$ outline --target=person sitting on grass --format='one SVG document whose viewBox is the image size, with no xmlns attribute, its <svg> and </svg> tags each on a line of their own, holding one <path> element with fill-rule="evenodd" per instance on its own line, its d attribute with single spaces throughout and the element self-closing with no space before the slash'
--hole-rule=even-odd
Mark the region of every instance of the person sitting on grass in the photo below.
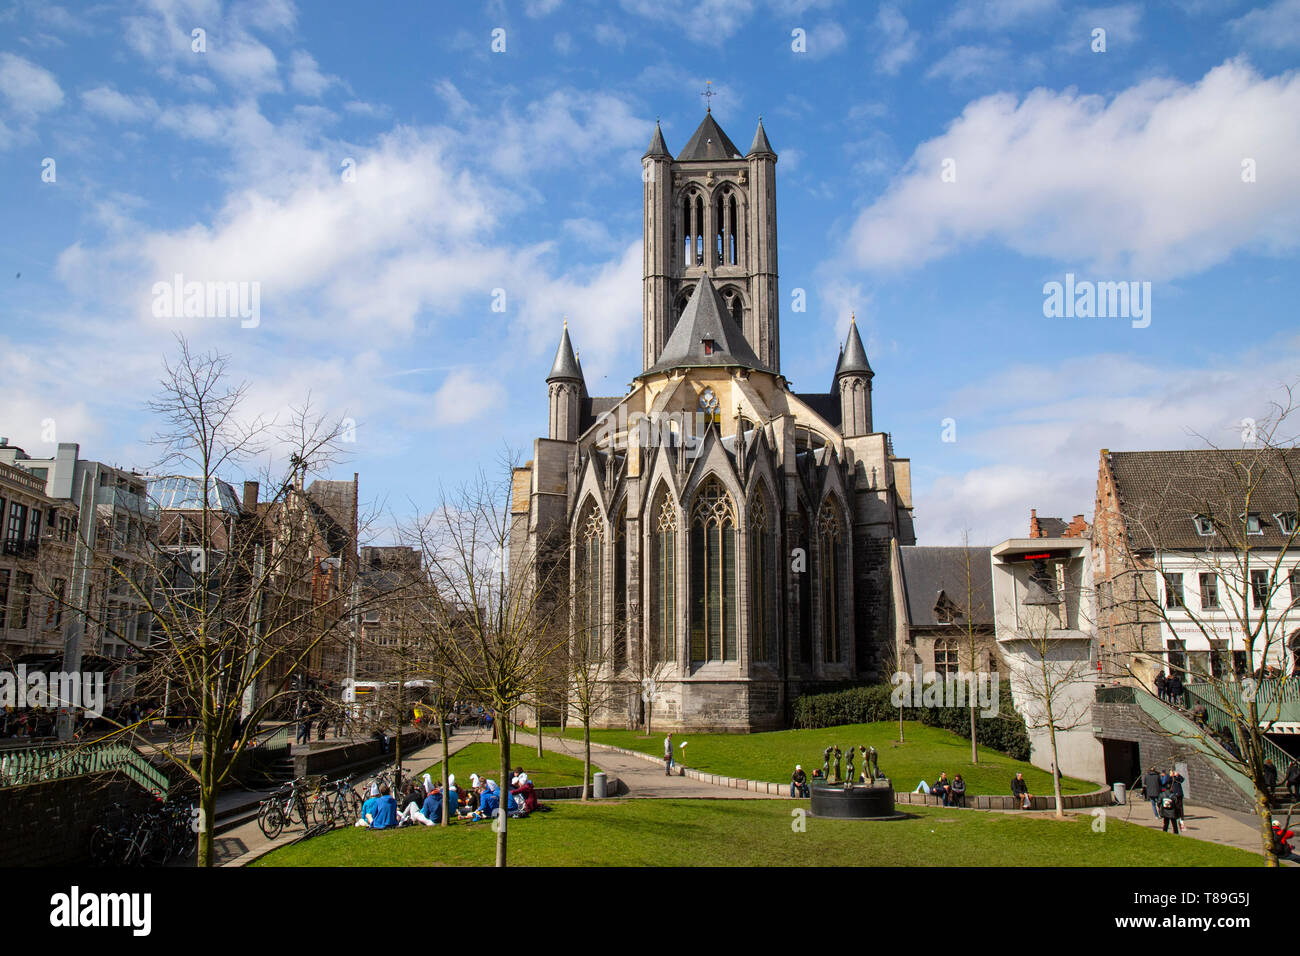
<svg viewBox="0 0 1300 956">
<path fill-rule="evenodd" d="M 475 820 L 489 819 L 495 816 L 496 811 L 500 809 L 500 790 L 490 781 L 486 781 L 482 791 L 479 796 L 478 806 L 473 816 Z"/>
<path fill-rule="evenodd" d="M 1021 809 L 1027 810 L 1031 808 L 1032 795 L 1028 791 L 1027 783 L 1024 781 L 1022 772 L 1017 772 L 1012 782 L 1011 786 L 1012 796 L 1020 799 L 1021 805 Z"/>
<path fill-rule="evenodd" d="M 380 793 L 375 803 L 370 822 L 370 829 L 385 829 L 394 828 L 397 824 L 397 811 L 396 800 L 391 794 L 388 784 L 380 785 Z"/>
<path fill-rule="evenodd" d="M 959 772 L 955 776 L 950 787 L 949 793 L 951 798 L 951 805 L 959 807 L 965 807 L 966 783 Z"/>
<path fill-rule="evenodd" d="M 371 790 L 369 795 L 362 805 L 360 815 L 355 824 L 356 827 L 369 827 L 373 818 L 375 807 L 379 797 L 380 793 L 378 786 L 372 784 Z"/>
<path fill-rule="evenodd" d="M 510 792 L 522 802 L 522 808 L 529 813 L 539 810 L 541 806 L 536 796 L 534 785 L 528 778 L 526 773 L 521 770 L 517 778 L 518 782 L 516 787 Z"/>
</svg>

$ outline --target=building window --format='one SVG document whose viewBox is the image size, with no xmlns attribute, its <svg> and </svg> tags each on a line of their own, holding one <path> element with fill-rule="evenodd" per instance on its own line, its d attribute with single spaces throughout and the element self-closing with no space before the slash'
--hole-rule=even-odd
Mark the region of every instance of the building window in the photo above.
<svg viewBox="0 0 1300 956">
<path fill-rule="evenodd" d="M 1252 599 L 1252 604 L 1255 609 L 1263 609 L 1267 607 L 1269 596 L 1269 574 L 1267 570 L 1251 570 L 1250 579 Z"/>
<path fill-rule="evenodd" d="M 843 661 L 843 651 L 840 629 L 841 527 L 834 506 L 828 501 L 823 504 L 818 520 L 819 564 L 818 570 L 821 588 L 821 613 L 824 653 L 824 661 L 828 663 Z"/>
<path fill-rule="evenodd" d="M 736 517 L 731 499 L 716 479 L 709 479 L 701 488 L 692 512 L 691 534 L 691 575 L 692 597 L 691 662 L 732 661 L 737 659 L 736 544 Z"/>
<path fill-rule="evenodd" d="M 811 573 L 807 566 L 811 535 L 809 514 L 802 500 L 800 500 L 795 535 L 798 549 L 802 558 L 801 566 L 795 566 L 792 561 L 792 572 L 795 576 L 798 594 L 798 637 L 799 661 L 811 663 L 812 657 Z"/>
<path fill-rule="evenodd" d="M 1169 672 L 1185 679 L 1186 675 L 1186 659 L 1185 642 L 1180 639 L 1170 639 L 1167 643 L 1167 659 Z"/>
<path fill-rule="evenodd" d="M 1183 575 L 1179 573 L 1164 573 L 1165 587 L 1165 600 L 1164 605 L 1166 609 L 1175 609 L 1184 607 L 1183 588 Z"/>
<path fill-rule="evenodd" d="M 934 650 L 935 664 L 934 670 L 941 677 L 951 674 L 955 675 L 959 672 L 958 643 L 955 639 L 937 639 Z"/>
<path fill-rule="evenodd" d="M 4 546 L 5 554 L 16 554 L 20 552 L 26 520 L 27 507 L 15 501 L 10 503 L 9 517 Z"/>
<path fill-rule="evenodd" d="M 1300 568 L 1292 568 L 1289 572 L 1288 576 L 1290 591 L 1290 597 L 1292 605 L 1300 604 Z"/>
<path fill-rule="evenodd" d="M 32 584 L 32 575 L 25 572 L 18 572 L 15 578 L 14 604 L 10 609 L 10 615 L 9 628 L 22 630 L 27 628 L 28 624 Z"/>
<path fill-rule="evenodd" d="M 1263 535 L 1263 528 L 1261 518 L 1258 514 L 1244 514 L 1238 517 L 1244 522 L 1246 534 L 1251 535 Z"/>
<path fill-rule="evenodd" d="M 577 553 L 577 591 L 579 639 L 585 640 L 587 659 L 592 660 L 599 659 L 600 650 L 600 628 L 602 620 L 603 596 L 602 552 L 604 530 L 601 515 L 593 503 L 588 508 L 585 519 L 580 526 Z"/>
<path fill-rule="evenodd" d="M 1288 535 L 1293 535 L 1300 531 L 1300 522 L 1296 512 L 1285 512 L 1273 515 L 1282 533 Z"/>
<path fill-rule="evenodd" d="M 1216 573 L 1200 573 L 1199 578 L 1201 605 L 1203 609 L 1219 609 L 1219 602 L 1217 578 Z"/>
<path fill-rule="evenodd" d="M 7 626 L 10 591 L 11 569 L 0 569 L 0 630 Z"/>
<path fill-rule="evenodd" d="M 1198 515 L 1193 518 L 1195 525 L 1197 534 L 1201 536 L 1212 536 L 1214 533 L 1213 522 L 1208 516 Z"/>
<path fill-rule="evenodd" d="M 614 530 L 614 613 L 615 623 L 612 652 L 612 666 L 616 668 L 622 667 L 625 661 L 625 649 L 627 637 L 628 605 L 626 526 L 626 511 L 624 506 L 616 520 Z"/>
<path fill-rule="evenodd" d="M 651 625 L 651 653 L 653 662 L 675 661 L 676 639 L 675 629 L 676 617 L 675 590 L 677 512 L 670 497 L 665 491 L 657 514 L 653 542 L 653 574 L 652 587 L 653 615 Z"/>
<path fill-rule="evenodd" d="M 749 541 L 751 632 L 751 653 L 754 661 L 769 662 L 772 658 L 772 647 L 773 643 L 772 624 L 774 596 L 771 580 L 773 564 L 773 548 L 765 495 L 761 490 L 750 506 Z"/>
</svg>

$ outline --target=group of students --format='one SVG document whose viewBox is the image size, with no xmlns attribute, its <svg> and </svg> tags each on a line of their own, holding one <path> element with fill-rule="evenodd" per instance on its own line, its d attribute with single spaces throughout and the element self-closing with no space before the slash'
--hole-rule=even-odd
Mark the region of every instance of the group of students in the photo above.
<svg viewBox="0 0 1300 956">
<path fill-rule="evenodd" d="M 433 826 L 441 824 L 444 799 L 449 820 L 481 821 L 495 817 L 502 808 L 502 790 L 496 781 L 472 773 L 469 788 L 457 788 L 455 774 L 448 775 L 448 787 L 444 795 L 441 785 L 426 773 L 421 781 L 412 780 L 400 802 L 392 795 L 388 785 L 372 785 L 370 796 L 362 805 L 361 814 L 354 826 L 372 829 L 387 829 L 418 824 Z M 511 818 L 523 818 L 534 812 L 550 810 L 539 802 L 534 785 L 522 768 L 516 768 L 512 776 L 506 802 L 506 811 Z"/>
</svg>

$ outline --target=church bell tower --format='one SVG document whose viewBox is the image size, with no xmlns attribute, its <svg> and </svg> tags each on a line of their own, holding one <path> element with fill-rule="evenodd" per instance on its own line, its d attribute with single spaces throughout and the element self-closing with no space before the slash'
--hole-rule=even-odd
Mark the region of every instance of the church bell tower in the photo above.
<svg viewBox="0 0 1300 956">
<path fill-rule="evenodd" d="M 707 274 L 721 297 L 728 313 L 764 367 L 780 372 L 775 181 L 776 155 L 769 143 L 760 117 L 751 147 L 743 156 L 713 118 L 710 110 L 676 159 L 669 152 L 658 124 L 643 160 L 643 371 L 656 363 L 695 286 Z"/>
</svg>

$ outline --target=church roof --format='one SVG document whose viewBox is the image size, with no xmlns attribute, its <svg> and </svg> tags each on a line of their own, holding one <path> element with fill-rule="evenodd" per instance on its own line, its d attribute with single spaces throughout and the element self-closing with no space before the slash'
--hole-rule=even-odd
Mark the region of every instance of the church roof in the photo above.
<svg viewBox="0 0 1300 956">
<path fill-rule="evenodd" d="M 729 315 L 708 274 L 702 276 L 657 361 L 646 373 L 659 372 L 672 368 L 703 366 L 739 366 L 757 369 L 765 369 Z"/>
<path fill-rule="evenodd" d="M 553 366 L 547 378 L 548 382 L 556 380 L 568 380 L 583 381 L 583 376 L 574 353 L 568 332 L 566 322 Z"/>
<path fill-rule="evenodd" d="M 677 158 L 677 162 L 716 160 L 729 160 L 742 158 L 740 151 L 721 129 L 709 111 Z"/>
<path fill-rule="evenodd" d="M 760 117 L 753 142 L 747 155 L 776 155 L 768 140 Z"/>
<path fill-rule="evenodd" d="M 671 154 L 667 149 L 659 122 L 657 120 L 655 131 L 650 144 L 642 158 L 657 157 L 663 156 L 671 159 Z"/>
<path fill-rule="evenodd" d="M 909 624 L 914 627 L 937 627 L 945 623 L 936 610 L 942 596 L 963 616 L 960 623 L 968 616 L 977 628 L 992 629 L 993 623 L 991 549 L 986 547 L 914 546 L 900 546 L 901 567 L 907 604 Z M 968 592 L 967 568 L 969 563 L 970 576 Z"/>
<path fill-rule="evenodd" d="M 875 375 L 870 366 L 855 321 L 853 321 L 836 371 L 836 378 L 845 374 L 863 374 L 871 377 Z"/>
</svg>

